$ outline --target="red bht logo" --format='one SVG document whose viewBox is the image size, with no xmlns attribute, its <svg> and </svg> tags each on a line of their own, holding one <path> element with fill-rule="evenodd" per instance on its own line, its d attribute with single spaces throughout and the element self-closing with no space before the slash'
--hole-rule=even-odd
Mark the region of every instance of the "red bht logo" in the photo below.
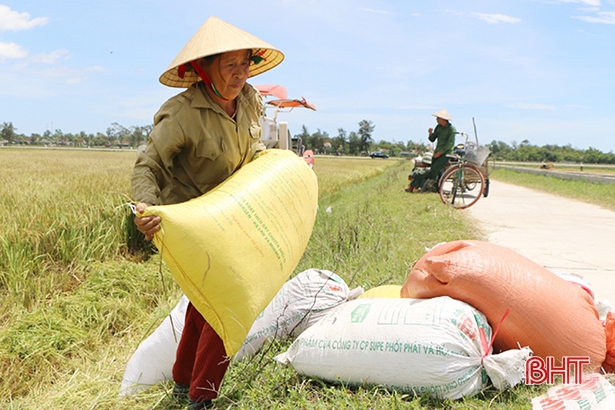
<svg viewBox="0 0 615 410">
<path fill-rule="evenodd" d="M 579 356 L 575 356 L 563 357 L 559 367 L 556 363 L 555 358 L 550 356 L 546 357 L 546 361 L 542 358 L 537 356 L 533 356 L 527 359 L 525 376 L 526 384 L 531 385 L 537 385 L 545 383 L 552 385 L 555 384 L 555 376 L 561 376 L 563 384 L 571 384 L 571 372 L 573 376 L 572 384 L 583 384 L 583 365 L 591 363 L 589 357 Z"/>
</svg>

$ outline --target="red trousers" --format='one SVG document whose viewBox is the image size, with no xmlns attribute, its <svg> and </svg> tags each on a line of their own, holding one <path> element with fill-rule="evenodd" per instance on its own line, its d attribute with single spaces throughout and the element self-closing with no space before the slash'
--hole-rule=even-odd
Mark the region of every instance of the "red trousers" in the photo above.
<svg viewBox="0 0 615 410">
<path fill-rule="evenodd" d="M 188 397 L 195 401 L 212 400 L 216 398 L 225 373 L 230 363 L 230 358 L 227 357 L 222 340 L 190 302 L 187 307 L 184 327 L 177 350 L 176 359 L 172 370 L 175 383 L 190 386 Z"/>
</svg>

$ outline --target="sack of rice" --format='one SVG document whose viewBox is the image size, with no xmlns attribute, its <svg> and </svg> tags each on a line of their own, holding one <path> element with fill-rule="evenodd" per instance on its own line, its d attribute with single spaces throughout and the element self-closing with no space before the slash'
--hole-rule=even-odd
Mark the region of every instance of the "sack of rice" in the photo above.
<svg viewBox="0 0 615 410">
<path fill-rule="evenodd" d="M 213 190 L 195 199 L 179 204 L 148 207 L 141 216 L 155 215 L 161 217 L 161 230 L 154 236 L 154 242 L 176 281 L 195 307 L 223 340 L 226 352 L 230 357 L 240 349 L 253 322 L 275 295 L 296 267 L 308 243 L 316 217 L 318 188 L 315 174 L 305 161 L 292 152 L 283 150 L 269 150 L 242 168 Z"/>
<path fill-rule="evenodd" d="M 425 298 L 448 296 L 468 303 L 483 312 L 493 327 L 500 322 L 506 311 L 510 312 L 502 324 L 494 343 L 495 352 L 527 346 L 538 356 L 544 358 L 553 357 L 559 362 L 565 356 L 589 357 L 591 362 L 584 369 L 590 372 L 600 367 L 606 356 L 606 334 L 592 298 L 586 290 L 561 278 L 540 265 L 505 247 L 487 242 L 464 240 L 438 245 L 425 254 L 413 267 L 401 292 L 402 297 Z"/>
<path fill-rule="evenodd" d="M 184 327 L 186 308 L 188 304 L 188 298 L 183 296 L 179 302 L 153 333 L 140 344 L 127 363 L 120 388 L 120 396 L 135 394 L 160 382 L 172 378 L 172 368 L 175 361 L 177 347 Z"/>
<path fill-rule="evenodd" d="M 293 278 L 286 282 L 274 298 L 254 322 L 241 348 L 233 358 L 239 360 L 248 359 L 258 352 L 267 341 L 275 339 L 282 340 L 295 337 L 321 319 L 333 308 L 364 293 L 361 287 L 350 290 L 342 278 L 330 271 L 317 269 L 309 269 L 298 274 Z"/>
<path fill-rule="evenodd" d="M 490 355 L 491 329 L 484 315 L 466 303 L 445 297 L 431 299 L 383 298 L 358 299 L 342 304 L 301 334 L 285 353 L 276 356 L 276 361 L 291 365 L 298 373 L 332 382 L 354 385 L 369 384 L 415 394 L 454 399 L 475 394 L 485 387 L 490 379 L 497 388 L 502 389 L 519 383 L 525 375 L 525 362 L 531 353 L 530 349 L 512 350 L 500 355 Z"/>
</svg>

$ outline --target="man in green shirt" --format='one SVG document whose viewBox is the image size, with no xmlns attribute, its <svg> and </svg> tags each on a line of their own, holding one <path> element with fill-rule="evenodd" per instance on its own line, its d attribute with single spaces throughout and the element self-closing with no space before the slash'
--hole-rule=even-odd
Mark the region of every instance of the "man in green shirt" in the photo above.
<svg viewBox="0 0 615 410">
<path fill-rule="evenodd" d="M 428 179 L 437 180 L 440 172 L 448 160 L 447 155 L 452 153 L 455 142 L 456 128 L 450 123 L 452 120 L 446 109 L 443 109 L 433 114 L 436 118 L 438 124 L 435 129 L 429 128 L 429 141 L 434 142 L 437 140 L 436 146 L 433 154 L 431 166 L 427 168 L 415 168 L 410 176 L 410 184 L 406 191 L 411 192 L 416 192 L 423 188 Z"/>
</svg>

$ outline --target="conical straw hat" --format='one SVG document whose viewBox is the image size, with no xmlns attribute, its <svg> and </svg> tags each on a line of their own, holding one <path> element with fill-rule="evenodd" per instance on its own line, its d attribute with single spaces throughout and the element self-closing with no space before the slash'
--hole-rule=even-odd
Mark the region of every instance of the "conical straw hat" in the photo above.
<svg viewBox="0 0 615 410">
<path fill-rule="evenodd" d="M 441 118 L 450 121 L 452 121 L 452 119 L 446 109 L 442 109 L 432 114 L 434 116 L 438 118 Z"/>
<path fill-rule="evenodd" d="M 160 76 L 159 80 L 162 84 L 172 87 L 186 88 L 201 79 L 195 71 L 186 71 L 182 79 L 178 73 L 178 67 L 197 59 L 226 52 L 247 49 L 252 49 L 254 55 L 260 55 L 263 59 L 259 64 L 251 63 L 250 68 L 250 77 L 260 74 L 280 64 L 284 58 L 284 54 L 268 43 L 212 15 L 193 36 L 174 59 L 164 73 Z"/>
</svg>

